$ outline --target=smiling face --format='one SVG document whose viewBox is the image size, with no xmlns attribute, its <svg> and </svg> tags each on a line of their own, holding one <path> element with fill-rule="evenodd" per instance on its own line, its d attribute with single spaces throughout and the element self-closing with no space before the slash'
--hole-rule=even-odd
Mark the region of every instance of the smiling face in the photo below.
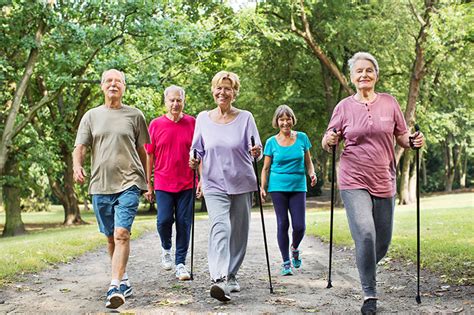
<svg viewBox="0 0 474 315">
<path fill-rule="evenodd" d="M 166 96 L 165 99 L 165 105 L 169 114 L 173 116 L 178 117 L 182 113 L 184 106 L 184 100 L 180 90 L 176 89 L 171 89 L 173 90 L 168 91 Z"/>
<path fill-rule="evenodd" d="M 294 124 L 292 117 L 291 117 L 285 113 L 277 119 L 278 126 L 281 132 L 286 133 L 284 134 L 291 132 L 291 130 Z"/>
<path fill-rule="evenodd" d="M 229 107 L 234 100 L 235 98 L 235 92 L 232 86 L 232 82 L 228 79 L 223 79 L 220 83 L 216 85 L 212 91 L 213 96 L 216 104 L 220 107 Z"/>
<path fill-rule="evenodd" d="M 355 61 L 353 68 L 351 72 L 351 82 L 353 83 L 357 90 L 364 90 L 368 91 L 373 90 L 378 79 L 375 67 L 371 61 L 362 59 Z"/>
<path fill-rule="evenodd" d="M 106 98 L 113 101 L 121 99 L 125 90 L 125 84 L 123 76 L 119 71 L 115 70 L 109 70 L 103 74 L 103 79 L 101 84 L 101 88 Z"/>
</svg>

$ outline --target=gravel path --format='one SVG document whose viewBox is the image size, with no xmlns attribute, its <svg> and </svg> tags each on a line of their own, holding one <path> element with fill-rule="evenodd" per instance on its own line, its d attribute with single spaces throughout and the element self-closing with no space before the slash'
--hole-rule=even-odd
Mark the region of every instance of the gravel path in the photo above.
<svg viewBox="0 0 474 315">
<path fill-rule="evenodd" d="M 306 313 L 320 312 L 325 313 L 359 313 L 361 301 L 361 292 L 352 249 L 336 248 L 333 254 L 333 288 L 327 290 L 328 245 L 312 237 L 306 237 L 301 245 L 303 265 L 293 276 L 283 277 L 279 275 L 280 257 L 276 239 L 276 223 L 274 214 L 266 211 L 265 215 L 274 294 L 269 294 L 266 264 L 259 212 L 252 214 L 251 230 L 247 255 L 238 277 L 242 291 L 232 295 L 232 301 L 224 304 L 209 297 L 209 278 L 206 253 L 208 230 L 207 220 L 196 220 L 195 243 L 194 281 L 181 282 L 176 280 L 173 273 L 160 269 L 160 247 L 158 237 L 152 232 L 132 242 L 132 251 L 129 263 L 128 273 L 134 287 L 134 294 L 118 311 L 123 312 L 152 313 Z M 104 297 L 109 281 L 109 263 L 105 248 L 86 254 L 66 264 L 60 264 L 38 274 L 26 275 L 23 282 L 11 284 L 0 289 L 0 313 L 94 313 L 110 311 L 104 307 Z M 387 261 L 379 267 L 379 312 L 437 313 L 456 313 L 461 312 L 469 314 L 473 311 L 473 286 L 444 286 L 435 275 L 422 272 L 422 305 L 417 305 L 414 298 L 416 291 L 416 267 L 411 264 Z"/>
</svg>

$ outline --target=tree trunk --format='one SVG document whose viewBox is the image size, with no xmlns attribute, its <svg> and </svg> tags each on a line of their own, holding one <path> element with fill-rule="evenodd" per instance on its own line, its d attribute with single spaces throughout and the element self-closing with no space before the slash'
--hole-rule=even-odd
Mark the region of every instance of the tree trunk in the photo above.
<svg viewBox="0 0 474 315">
<path fill-rule="evenodd" d="M 410 196 L 410 168 L 412 157 L 411 150 L 405 150 L 403 157 L 403 161 L 401 171 L 401 175 L 399 191 L 399 204 L 402 205 L 409 204 L 411 203 Z"/>
<path fill-rule="evenodd" d="M 419 21 L 421 26 L 416 40 L 415 49 L 415 59 L 413 62 L 412 67 L 406 108 L 404 114 L 408 127 L 412 127 L 415 121 L 416 103 L 419 95 L 421 82 L 425 75 L 428 68 L 424 53 L 424 45 L 426 42 L 430 25 L 430 18 L 437 0 L 425 0 L 425 9 L 422 17 L 417 14 L 414 7 L 412 6 L 413 13 Z M 396 163 L 398 164 L 403 153 L 404 149 L 397 144 L 395 152 Z"/>
<path fill-rule="evenodd" d="M 444 153 L 445 171 L 445 191 L 447 192 L 451 192 L 452 190 L 452 186 L 454 179 L 454 168 L 452 160 L 450 142 L 449 140 L 443 142 Z"/>
<path fill-rule="evenodd" d="M 291 14 L 291 25 L 290 27 L 291 31 L 303 38 L 311 50 L 321 63 L 329 72 L 335 78 L 336 78 L 343 87 L 347 94 L 351 95 L 354 94 L 354 90 L 350 87 L 343 73 L 339 69 L 336 64 L 333 63 L 324 52 L 320 46 L 316 41 L 311 31 L 309 22 L 305 12 L 304 1 L 300 0 L 300 17 L 302 24 L 303 30 L 299 29 L 296 25 L 293 14 Z"/>
<path fill-rule="evenodd" d="M 20 106 L 22 100 L 34 69 L 38 56 L 39 51 L 38 50 L 41 44 L 43 36 L 46 30 L 46 25 L 43 20 L 41 20 L 35 35 L 35 43 L 31 49 L 25 65 L 25 70 L 21 79 L 15 91 L 10 111 L 8 112 L 8 116 L 3 129 L 0 145 L 0 176 L 4 175 L 4 169 L 8 158 L 9 150 L 12 140 L 15 135 L 15 124 L 17 116 L 19 112 Z"/>
<path fill-rule="evenodd" d="M 5 211 L 5 226 L 3 230 L 2 237 L 13 236 L 23 234 L 26 232 L 24 224 L 21 217 L 20 194 L 20 187 L 17 186 L 15 182 L 6 182 L 3 186 L 4 199 Z M 14 178 L 16 178 L 19 176 L 18 169 L 18 161 L 15 160 L 15 158 L 10 156 L 6 161 L 4 168 L 5 174 Z"/>
<path fill-rule="evenodd" d="M 463 150 L 461 151 L 461 155 L 459 159 L 461 161 L 459 169 L 459 180 L 460 188 L 464 188 L 466 187 L 467 163 L 468 159 L 467 148 L 466 146 L 463 146 Z"/>
<path fill-rule="evenodd" d="M 68 226 L 69 225 L 73 225 L 86 224 L 86 222 L 82 220 L 80 213 L 79 204 L 77 197 L 74 190 L 73 167 L 72 154 L 65 143 L 61 144 L 61 152 L 63 159 L 65 163 L 65 167 L 63 175 L 64 185 L 64 202 L 63 204 L 65 212 L 65 218 L 63 224 Z"/>
</svg>

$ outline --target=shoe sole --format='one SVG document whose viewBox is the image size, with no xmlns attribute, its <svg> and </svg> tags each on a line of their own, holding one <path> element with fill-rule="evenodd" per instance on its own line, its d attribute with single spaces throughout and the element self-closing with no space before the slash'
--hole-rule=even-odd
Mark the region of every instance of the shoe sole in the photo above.
<svg viewBox="0 0 474 315">
<path fill-rule="evenodd" d="M 230 289 L 231 294 L 233 291 L 233 293 L 238 292 L 242 291 L 241 290 L 240 288 L 234 288 Z"/>
<path fill-rule="evenodd" d="M 220 301 L 225 302 L 230 301 L 231 299 L 229 295 L 226 295 L 225 291 L 220 287 L 217 285 L 213 285 L 210 290 L 210 296 Z"/>
<path fill-rule="evenodd" d="M 187 276 L 182 276 L 178 277 L 178 275 L 176 278 L 181 281 L 191 280 L 189 279 L 191 279 L 190 275 L 185 275 Z"/>
<path fill-rule="evenodd" d="M 106 303 L 106 308 L 112 309 L 116 309 L 125 303 L 125 300 L 122 296 L 118 295 L 112 295 L 107 304 Z"/>
</svg>

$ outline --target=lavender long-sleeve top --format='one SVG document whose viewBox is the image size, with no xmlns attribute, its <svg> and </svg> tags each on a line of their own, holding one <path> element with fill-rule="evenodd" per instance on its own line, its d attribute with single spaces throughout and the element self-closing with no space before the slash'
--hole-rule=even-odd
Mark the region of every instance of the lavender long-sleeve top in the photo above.
<svg viewBox="0 0 474 315">
<path fill-rule="evenodd" d="M 195 149 L 198 156 L 202 161 L 202 189 L 204 194 L 211 193 L 240 194 L 257 190 L 257 182 L 253 167 L 253 158 L 249 152 L 251 145 L 251 136 L 255 137 L 255 143 L 261 146 L 261 142 L 254 118 L 250 112 L 242 110 L 234 120 L 226 124 L 220 124 L 215 122 L 210 119 L 208 111 L 204 111 L 199 114 L 197 118 L 191 149 L 191 153 Z"/>
</svg>

